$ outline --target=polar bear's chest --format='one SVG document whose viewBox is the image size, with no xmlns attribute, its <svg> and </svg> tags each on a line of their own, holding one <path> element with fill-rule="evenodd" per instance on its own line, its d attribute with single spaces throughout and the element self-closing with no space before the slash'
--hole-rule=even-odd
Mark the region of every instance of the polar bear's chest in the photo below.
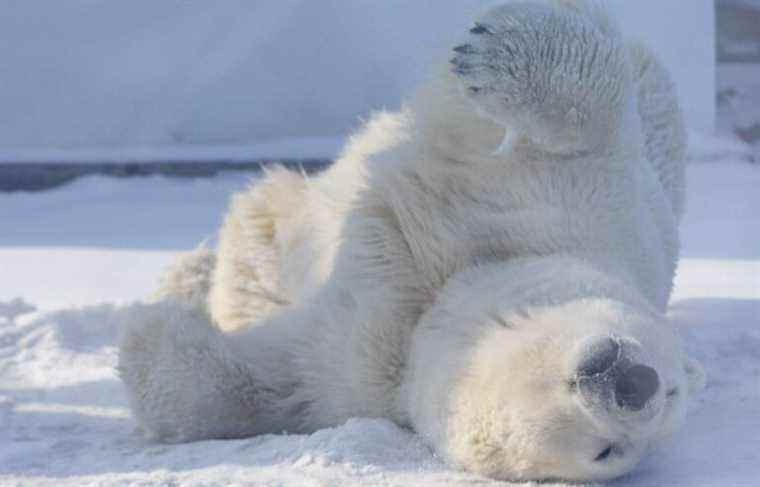
<svg viewBox="0 0 760 487">
<path fill-rule="evenodd" d="M 465 268 L 485 262 L 502 261 L 522 256 L 549 253 L 568 242 L 579 237 L 569 238 L 575 231 L 571 216 L 564 210 L 543 202 L 532 202 L 528 205 L 504 190 L 500 195 L 481 195 L 476 199 L 447 195 L 425 196 L 416 202 L 396 209 L 405 236 L 417 265 L 434 288 L 442 285 L 449 276 Z"/>
<path fill-rule="evenodd" d="M 664 282 L 659 238 L 652 234 L 640 192 L 618 174 L 602 172 L 590 174 L 586 169 L 577 174 L 571 167 L 566 170 L 543 172 L 516 170 L 507 176 L 473 185 L 472 180 L 443 186 L 440 182 L 426 187 L 417 182 L 402 206 L 394 208 L 417 267 L 431 288 L 441 287 L 452 274 L 475 265 L 524 257 L 567 255 L 596 263 L 598 267 L 626 278 L 637 287 L 651 287 L 652 282 Z"/>
</svg>

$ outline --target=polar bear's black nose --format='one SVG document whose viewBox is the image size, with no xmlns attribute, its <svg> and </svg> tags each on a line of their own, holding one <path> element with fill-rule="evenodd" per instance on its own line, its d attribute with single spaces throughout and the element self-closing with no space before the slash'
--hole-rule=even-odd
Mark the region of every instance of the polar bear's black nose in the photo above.
<svg viewBox="0 0 760 487">
<path fill-rule="evenodd" d="M 636 364 L 617 374 L 615 385 L 615 396 L 618 406 L 631 410 L 636 411 L 643 409 L 646 404 L 655 394 L 659 387 L 659 380 L 657 372 L 651 367 L 640 364 Z"/>
<path fill-rule="evenodd" d="M 578 367 L 578 374 L 582 377 L 592 377 L 596 375 L 604 373 L 614 366 L 620 355 L 620 346 L 618 342 L 610 338 L 606 338 L 593 344 L 588 350 Z"/>
</svg>

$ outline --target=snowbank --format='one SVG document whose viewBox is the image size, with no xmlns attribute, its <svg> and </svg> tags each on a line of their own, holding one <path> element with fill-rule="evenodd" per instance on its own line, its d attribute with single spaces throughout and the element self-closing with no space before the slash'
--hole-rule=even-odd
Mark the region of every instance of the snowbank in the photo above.
<svg viewBox="0 0 760 487">
<path fill-rule="evenodd" d="M 724 135 L 732 135 L 741 140 L 754 146 L 754 159 L 760 163 L 760 64 L 744 63 L 721 63 L 718 70 L 718 132 Z M 760 38 L 757 43 L 760 53 Z M 758 19 L 760 19 L 760 9 L 758 9 Z M 760 33 L 760 23 L 757 29 Z"/>
<path fill-rule="evenodd" d="M 317 0 L 194 2 L 135 0 L 128 2 L 73 0 L 62 2 L 5 2 L 0 20 L 0 58 L 3 62 L 0 121 L 0 162 L 82 160 L 163 160 L 173 156 L 192 160 L 223 157 L 274 158 L 283 153 L 296 157 L 288 146 L 306 147 L 309 157 L 333 157 L 341 139 L 373 109 L 393 108 L 425 77 L 431 63 L 448 59 L 447 48 L 469 24 L 474 13 L 499 0 Z M 661 0 L 608 0 L 626 29 L 655 45 L 677 80 L 690 126 L 709 131 L 714 123 L 714 34 L 712 0 Z"/>
</svg>

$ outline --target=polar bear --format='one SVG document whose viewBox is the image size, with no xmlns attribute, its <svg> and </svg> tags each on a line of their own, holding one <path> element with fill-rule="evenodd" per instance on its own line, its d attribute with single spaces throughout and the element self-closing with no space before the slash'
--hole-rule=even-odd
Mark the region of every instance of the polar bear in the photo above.
<svg viewBox="0 0 760 487">
<path fill-rule="evenodd" d="M 151 436 L 168 442 L 283 432 L 303 433 L 342 423 L 353 416 L 384 417 L 415 430 L 450 464 L 497 479 L 604 480 L 629 472 L 649 448 L 679 425 L 687 400 L 704 382 L 699 365 L 684 354 L 677 333 L 665 316 L 678 256 L 677 225 L 683 209 L 685 133 L 668 73 L 646 47 L 625 40 L 600 6 L 582 0 L 538 0 L 508 3 L 484 13 L 455 48 L 450 64 L 425 85 L 399 113 L 377 113 L 351 141 L 335 164 L 314 178 L 276 167 L 232 201 L 216 253 L 202 249 L 185 257 L 167 274 L 156 302 L 138 307 L 122 338 L 118 367 L 138 422 Z"/>
</svg>

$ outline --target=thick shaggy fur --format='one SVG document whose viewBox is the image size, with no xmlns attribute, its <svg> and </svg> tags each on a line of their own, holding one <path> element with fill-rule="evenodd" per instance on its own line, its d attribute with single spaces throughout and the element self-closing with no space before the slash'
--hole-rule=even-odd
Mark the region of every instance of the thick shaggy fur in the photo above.
<svg viewBox="0 0 760 487">
<path fill-rule="evenodd" d="M 217 255 L 202 249 L 181 261 L 167 276 L 157 303 L 146 305 L 125 332 L 118 366 L 138 421 L 150 434 L 167 441 L 184 441 L 287 431 L 304 433 L 358 416 L 386 417 L 415 429 L 451 463 L 500 479 L 607 479 L 631 470 L 652 441 L 677 425 L 689 393 L 700 385 L 699 367 L 684 356 L 676 334 L 664 317 L 678 256 L 677 224 L 683 210 L 684 132 L 672 84 L 662 66 L 646 48 L 623 40 L 601 8 L 581 0 L 512 3 L 485 13 L 454 51 L 453 63 L 422 88 L 401 113 L 378 113 L 351 141 L 334 166 L 313 178 L 275 168 L 249 190 L 235 196 L 221 232 Z M 643 410 L 630 412 L 574 388 L 578 365 L 598 337 L 612 337 L 634 360 L 656 369 L 661 386 Z"/>
</svg>

